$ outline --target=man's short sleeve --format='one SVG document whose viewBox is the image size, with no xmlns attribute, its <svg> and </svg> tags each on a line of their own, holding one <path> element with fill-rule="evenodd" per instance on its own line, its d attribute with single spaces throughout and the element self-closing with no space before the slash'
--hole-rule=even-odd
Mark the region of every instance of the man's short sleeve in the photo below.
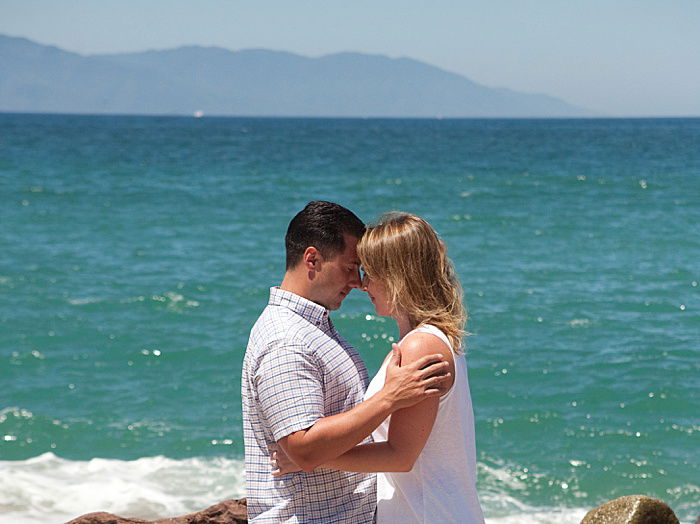
<svg viewBox="0 0 700 524">
<path fill-rule="evenodd" d="M 315 357 L 307 346 L 302 344 L 284 343 L 284 345 L 271 347 L 262 358 L 255 373 L 255 382 L 262 416 L 266 419 L 275 442 L 297 431 L 307 429 L 324 416 L 324 402 L 322 372 Z"/>
</svg>

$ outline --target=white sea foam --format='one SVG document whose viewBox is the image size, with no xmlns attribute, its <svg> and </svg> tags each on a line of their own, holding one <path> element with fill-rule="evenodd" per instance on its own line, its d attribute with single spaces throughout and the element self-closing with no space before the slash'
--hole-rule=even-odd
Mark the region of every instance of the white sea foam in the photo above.
<svg viewBox="0 0 700 524">
<path fill-rule="evenodd" d="M 61 523 L 88 512 L 103 511 L 125 516 L 153 519 L 177 516 L 202 509 L 226 499 L 245 496 L 244 467 L 242 461 L 222 458 L 193 458 L 178 460 L 161 457 L 151 457 L 130 461 L 107 459 L 95 459 L 88 461 L 73 461 L 60 458 L 49 452 L 24 461 L 0 461 L 0 524 L 46 524 Z"/>
<path fill-rule="evenodd" d="M 552 508 L 547 510 L 531 508 L 525 508 L 521 512 L 503 517 L 491 518 L 485 518 L 486 524 L 579 524 L 585 515 L 587 510 L 579 509 L 562 509 Z"/>
<path fill-rule="evenodd" d="M 103 302 L 106 299 L 102 297 L 84 297 L 82 298 L 71 298 L 67 299 L 68 303 L 72 305 L 76 305 L 77 306 L 90 304 Z"/>
<path fill-rule="evenodd" d="M 87 461 L 70 461 L 49 453 L 45 454 L 23 461 L 0 461 L 0 524 L 54 524 L 63 523 L 85 513 L 104 511 L 122 516 L 150 519 L 173 517 L 200 510 L 227 499 L 245 497 L 245 474 L 242 460 L 219 458 L 192 458 L 177 460 L 160 456 L 143 458 L 131 461 L 98 458 Z M 486 524 L 578 524 L 588 509 L 560 507 L 536 507 L 519 500 L 517 494 L 522 488 L 521 481 L 507 468 L 490 467 L 480 464 L 480 500 L 486 516 Z"/>
<path fill-rule="evenodd" d="M 493 490 L 479 492 L 480 501 L 484 511 L 486 524 L 580 524 L 588 509 L 580 508 L 548 507 L 535 507 L 525 503 L 511 495 Z"/>
<path fill-rule="evenodd" d="M 579 524 L 588 510 L 581 508 L 547 507 L 535 507 L 520 500 L 514 495 L 526 488 L 524 479 L 528 477 L 539 477 L 543 475 L 530 472 L 515 471 L 507 467 L 497 468 L 479 462 L 479 475 L 480 483 L 479 498 L 486 517 L 486 524 Z"/>
<path fill-rule="evenodd" d="M 178 460 L 158 456 L 129 461 L 96 458 L 89 461 L 72 461 L 58 457 L 50 452 L 25 461 L 0 461 L 0 524 L 58 524 L 89 512 L 104 511 L 118 515 L 151 519 L 177 516 L 202 509 L 223 500 L 245 496 L 244 466 L 242 461 L 222 458 L 193 458 Z M 582 509 L 550 508 L 533 508 L 505 493 L 517 487 L 512 476 L 496 468 L 480 472 L 502 483 L 503 490 L 492 488 L 497 482 L 486 482 L 492 487 L 481 494 L 487 524 L 520 524 L 579 523 L 586 511 Z"/>
</svg>

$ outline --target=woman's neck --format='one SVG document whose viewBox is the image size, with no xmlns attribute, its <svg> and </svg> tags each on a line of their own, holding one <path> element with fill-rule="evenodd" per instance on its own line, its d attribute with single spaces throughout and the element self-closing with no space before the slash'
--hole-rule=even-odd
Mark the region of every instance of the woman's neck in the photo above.
<svg viewBox="0 0 700 524">
<path fill-rule="evenodd" d="M 416 327 L 410 321 L 407 315 L 398 315 L 393 317 L 397 324 L 399 331 L 399 340 L 403 339 L 406 335 Z"/>
</svg>

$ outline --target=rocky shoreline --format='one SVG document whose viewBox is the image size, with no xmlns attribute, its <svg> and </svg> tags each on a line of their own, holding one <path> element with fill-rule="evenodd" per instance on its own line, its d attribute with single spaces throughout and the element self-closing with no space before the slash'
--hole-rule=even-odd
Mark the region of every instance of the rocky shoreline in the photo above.
<svg viewBox="0 0 700 524">
<path fill-rule="evenodd" d="M 246 498 L 223 501 L 204 510 L 178 517 L 161 519 L 151 521 L 135 518 L 120 517 L 106 512 L 97 512 L 84 515 L 70 521 L 66 524 L 243 524 L 248 523 Z"/>
<path fill-rule="evenodd" d="M 669 506 L 660 500 L 640 495 L 632 495 L 615 499 L 588 512 L 580 524 L 679 524 L 679 520 Z M 227 500 L 201 511 L 178 517 L 150 521 L 134 518 L 126 518 L 103 512 L 90 513 L 69 521 L 67 524 L 240 524 L 247 523 L 247 511 L 246 498 Z"/>
</svg>

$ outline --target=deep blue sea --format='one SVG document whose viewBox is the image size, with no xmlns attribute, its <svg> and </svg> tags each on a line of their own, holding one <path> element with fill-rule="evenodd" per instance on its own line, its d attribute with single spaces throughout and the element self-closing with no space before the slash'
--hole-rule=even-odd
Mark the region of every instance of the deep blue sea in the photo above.
<svg viewBox="0 0 700 524">
<path fill-rule="evenodd" d="M 700 513 L 700 119 L 578 120 L 442 120 L 264 119 L 31 115 L 1 114 L 0 119 L 0 523 L 57 523 L 97 509 L 144 518 L 176 516 L 245 493 L 239 374 L 250 327 L 266 303 L 269 286 L 280 283 L 284 268 L 284 235 L 289 219 L 311 199 L 341 202 L 369 222 L 388 210 L 405 210 L 425 217 L 446 241 L 464 288 L 469 313 L 468 361 L 476 421 L 479 492 L 488 523 L 578 523 L 588 509 L 619 496 L 639 493 L 664 499 L 687 524 Z M 365 294 L 355 290 L 332 317 L 339 331 L 356 346 L 374 374 L 397 334 L 392 322 L 377 316 Z"/>
</svg>

